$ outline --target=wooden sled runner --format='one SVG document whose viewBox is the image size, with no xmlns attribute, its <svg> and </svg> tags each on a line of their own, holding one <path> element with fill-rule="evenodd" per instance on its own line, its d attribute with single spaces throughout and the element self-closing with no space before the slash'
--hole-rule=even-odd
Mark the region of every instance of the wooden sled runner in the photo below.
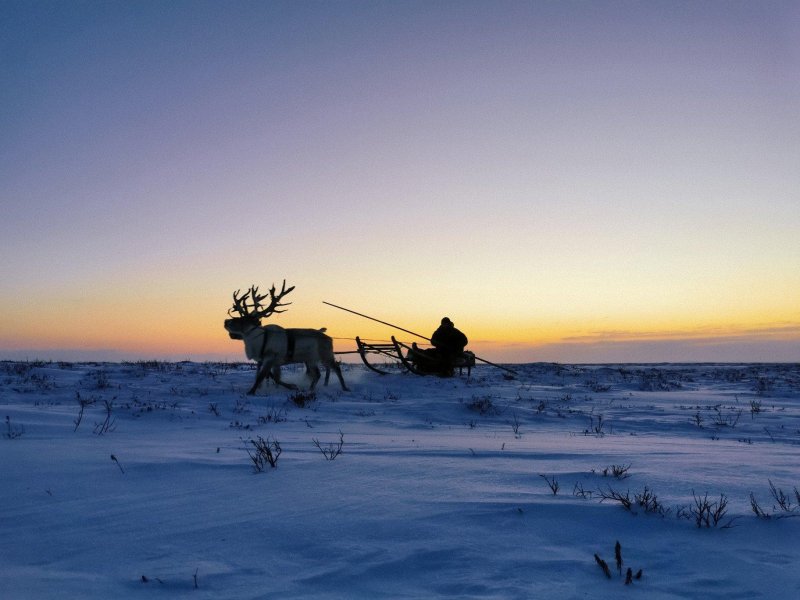
<svg viewBox="0 0 800 600">
<path fill-rule="evenodd" d="M 396 346 L 392 343 L 367 343 L 361 340 L 357 335 L 355 339 L 358 347 L 358 352 L 366 366 L 370 369 L 382 375 L 390 374 L 388 372 L 375 366 L 368 361 L 367 355 L 374 354 L 383 355 L 395 360 L 400 360 L 398 356 Z"/>
<path fill-rule="evenodd" d="M 388 374 L 388 372 L 377 367 L 369 362 L 368 355 L 383 355 L 399 362 L 407 370 L 417 375 L 429 375 L 450 376 L 451 370 L 457 367 L 460 375 L 465 367 L 469 378 L 471 369 L 475 364 L 475 355 L 469 351 L 464 351 L 461 356 L 447 364 L 431 348 L 421 349 L 415 344 L 409 345 L 397 340 L 393 335 L 390 343 L 368 343 L 356 337 L 358 352 L 367 367 L 380 374 Z"/>
</svg>

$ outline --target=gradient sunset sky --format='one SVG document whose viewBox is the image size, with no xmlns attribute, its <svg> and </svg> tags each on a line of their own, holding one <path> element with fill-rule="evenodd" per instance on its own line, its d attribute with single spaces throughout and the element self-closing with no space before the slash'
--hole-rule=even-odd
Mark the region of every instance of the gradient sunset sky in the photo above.
<svg viewBox="0 0 800 600">
<path fill-rule="evenodd" d="M 254 284 L 296 284 L 288 312 L 272 320 L 284 326 L 327 327 L 339 350 L 352 350 L 354 335 L 384 340 L 395 331 L 321 304 L 327 300 L 428 335 L 446 314 L 471 338 L 470 348 L 489 361 L 800 361 L 800 2 L 761 2 L 344 2 L 103 2 L 3 0 L 0 5 L 0 358 L 80 359 L 244 359 L 243 347 L 221 328 L 234 290 Z"/>
</svg>

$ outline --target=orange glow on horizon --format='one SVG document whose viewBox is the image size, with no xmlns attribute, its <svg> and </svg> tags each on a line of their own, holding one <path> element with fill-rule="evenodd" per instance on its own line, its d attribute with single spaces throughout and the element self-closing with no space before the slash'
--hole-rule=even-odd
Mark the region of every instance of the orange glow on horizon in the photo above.
<svg viewBox="0 0 800 600">
<path fill-rule="evenodd" d="M 513 356 L 513 362 L 528 362 L 547 359 L 548 347 L 564 347 L 576 349 L 609 346 L 668 343 L 712 344 L 770 342 L 795 344 L 800 350 L 800 321 L 766 323 L 691 326 L 683 327 L 634 327 L 620 322 L 618 327 L 589 327 L 579 322 L 567 328 L 564 324 L 530 323 L 516 327 L 505 325 L 493 328 L 485 324 L 474 325 L 467 319 L 455 324 L 471 338 L 469 348 L 489 360 L 503 360 Z M 30 349 L 43 351 L 63 349 L 90 350 L 107 349 L 144 358 L 166 356 L 189 358 L 193 356 L 224 356 L 234 360 L 245 360 L 242 342 L 230 339 L 222 326 L 224 314 L 217 319 L 201 321 L 190 318 L 175 319 L 168 324 L 144 319 L 130 322 L 123 327 L 112 327 L 98 322 L 94 328 L 74 321 L 71 327 L 53 329 L 42 323 L 32 327 L 15 327 L 3 338 L 0 350 Z M 388 340 L 392 335 L 404 341 L 425 344 L 424 340 L 387 326 L 346 315 L 344 319 L 324 319 L 337 351 L 355 350 L 354 335 L 371 340 Z M 439 323 L 428 325 L 418 322 L 396 323 L 427 338 Z M 310 325 L 299 317 L 290 319 L 283 315 L 272 321 L 287 327 Z M 346 361 L 357 360 L 357 355 L 345 357 Z M 37 339 L 33 346 L 29 339 Z"/>
<path fill-rule="evenodd" d="M 800 360 L 797 328 L 800 323 L 800 231 L 798 151 L 796 65 L 782 35 L 794 9 L 738 10 L 708 2 L 696 11 L 665 11 L 659 4 L 590 6 L 528 2 L 501 11 L 492 3 L 429 5 L 425 3 L 331 3 L 324 12 L 303 3 L 230 5 L 212 2 L 187 23 L 184 6 L 136 2 L 134 7 L 60 3 L 51 11 L 23 1 L 6 10 L 15 41 L 3 84 L 14 118 L 4 120 L 0 190 L 3 200 L 0 350 L 5 356 L 43 349 L 100 349 L 92 356 L 244 356 L 241 343 L 230 340 L 221 325 L 235 289 L 295 286 L 289 311 L 271 320 L 286 327 L 327 327 L 339 351 L 353 349 L 355 335 L 379 339 L 415 337 L 323 305 L 324 299 L 428 336 L 447 315 L 489 360 L 768 359 Z M 208 29 L 215 60 L 196 34 Z M 63 28 L 65 14 L 81 28 Z M 674 44 L 691 33 L 692 44 Z"/>
</svg>

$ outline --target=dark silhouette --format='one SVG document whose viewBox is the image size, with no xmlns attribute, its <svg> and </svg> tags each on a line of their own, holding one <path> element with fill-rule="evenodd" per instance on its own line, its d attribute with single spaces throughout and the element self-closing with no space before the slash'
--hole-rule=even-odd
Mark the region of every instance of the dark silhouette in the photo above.
<svg viewBox="0 0 800 600">
<path fill-rule="evenodd" d="M 431 336 L 431 342 L 433 346 L 439 350 L 442 355 L 449 357 L 460 356 L 464 349 L 468 343 L 468 339 L 465 334 L 456 328 L 453 323 L 447 316 L 441 320 L 441 324 Z"/>
<path fill-rule="evenodd" d="M 466 335 L 455 327 L 453 323 L 447 316 L 441 320 L 441 324 L 431 336 L 431 342 L 434 348 L 428 350 L 427 355 L 436 360 L 436 370 L 440 376 L 452 376 L 454 372 L 454 366 L 462 360 L 464 349 L 468 343 L 468 339 Z"/>
</svg>

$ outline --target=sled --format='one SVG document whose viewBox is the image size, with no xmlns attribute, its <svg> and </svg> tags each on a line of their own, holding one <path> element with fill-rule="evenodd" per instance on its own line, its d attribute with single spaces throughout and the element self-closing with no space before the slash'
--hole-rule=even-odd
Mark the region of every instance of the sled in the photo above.
<svg viewBox="0 0 800 600">
<path fill-rule="evenodd" d="M 469 351 L 464 351 L 461 356 L 448 365 L 443 364 L 442 359 L 435 355 L 432 348 L 419 348 L 415 343 L 410 345 L 399 341 L 392 335 L 390 343 L 369 343 L 362 340 L 357 336 L 356 341 L 359 355 L 366 366 L 377 373 L 384 375 L 389 373 L 368 362 L 368 355 L 382 355 L 397 361 L 408 371 L 420 376 L 429 375 L 450 376 L 449 371 L 457 367 L 460 375 L 466 367 L 468 378 L 471 373 L 471 369 L 475 364 L 475 355 Z"/>
<path fill-rule="evenodd" d="M 396 361 L 400 360 L 395 343 L 369 343 L 365 342 L 356 335 L 357 350 L 363 361 L 366 366 L 373 371 L 383 375 L 389 374 L 388 372 L 377 367 L 369 362 L 368 355 L 374 354 L 386 356 Z"/>
</svg>

